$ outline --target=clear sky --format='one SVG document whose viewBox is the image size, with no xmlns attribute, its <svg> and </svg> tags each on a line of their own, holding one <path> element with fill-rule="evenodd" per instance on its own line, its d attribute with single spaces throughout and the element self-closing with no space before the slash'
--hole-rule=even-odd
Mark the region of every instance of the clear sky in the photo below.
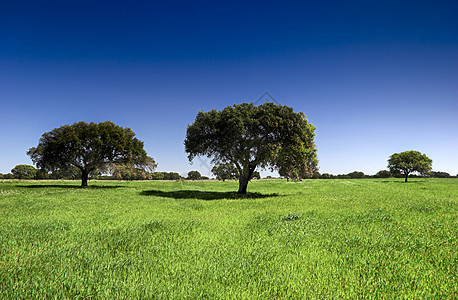
<svg viewBox="0 0 458 300">
<path fill-rule="evenodd" d="M 8 173 L 16 164 L 32 164 L 25 151 L 35 145 L 43 133 L 57 127 L 83 120 L 98 122 L 109 120 L 124 127 L 130 127 L 145 144 L 145 148 L 158 164 L 158 171 L 174 171 L 184 174 L 194 169 L 208 176 L 207 165 L 197 160 L 190 166 L 183 145 L 187 125 L 193 122 L 199 110 L 221 109 L 234 103 L 255 102 L 266 90 L 280 103 L 305 113 L 315 126 L 320 172 L 345 173 L 357 170 L 371 175 L 386 167 L 390 154 L 410 150 L 418 150 L 433 159 L 433 170 L 458 174 L 458 1 L 389 1 L 279 1 L 275 2 L 199 1 L 7 1 L 0 0 L 0 173 Z"/>
</svg>

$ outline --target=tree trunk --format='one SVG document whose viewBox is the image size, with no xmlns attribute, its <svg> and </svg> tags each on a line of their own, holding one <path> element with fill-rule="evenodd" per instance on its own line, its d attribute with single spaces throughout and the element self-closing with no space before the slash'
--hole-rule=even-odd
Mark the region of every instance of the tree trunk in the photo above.
<svg viewBox="0 0 458 300">
<path fill-rule="evenodd" d="M 82 179 L 81 187 L 87 187 L 88 183 L 88 178 L 89 172 L 88 172 L 84 170 L 82 170 L 81 180 Z"/>
<path fill-rule="evenodd" d="M 244 169 L 242 173 L 239 177 L 239 189 L 237 193 L 240 194 L 247 194 L 247 186 L 251 178 L 256 166 L 249 166 L 245 171 Z"/>
<path fill-rule="evenodd" d="M 408 182 L 408 173 L 406 173 L 405 176 L 405 182 Z"/>
<path fill-rule="evenodd" d="M 245 177 L 241 176 L 239 179 L 239 189 L 237 193 L 240 194 L 246 194 L 247 192 L 247 187 L 249 180 L 248 181 Z"/>
</svg>

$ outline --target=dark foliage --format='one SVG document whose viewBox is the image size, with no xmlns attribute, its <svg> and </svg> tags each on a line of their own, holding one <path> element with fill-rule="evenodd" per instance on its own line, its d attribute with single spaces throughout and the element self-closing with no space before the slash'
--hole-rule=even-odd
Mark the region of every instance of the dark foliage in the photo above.
<svg viewBox="0 0 458 300">
<path fill-rule="evenodd" d="M 272 103 L 265 103 L 256 107 L 253 103 L 245 103 L 237 105 L 229 106 L 220 111 L 214 110 L 207 112 L 200 111 L 193 124 L 188 126 L 185 142 L 185 149 L 191 162 L 197 156 L 208 156 L 215 165 L 230 163 L 234 165 L 238 171 L 239 179 L 239 188 L 238 193 L 243 194 L 247 193 L 247 186 L 257 167 L 278 170 L 281 175 L 291 178 L 304 178 L 312 175 L 317 168 L 316 151 L 314 141 L 314 127 L 308 121 L 303 113 L 295 113 L 291 107 L 283 106 Z"/>
<path fill-rule="evenodd" d="M 100 123 L 92 123 L 80 122 L 69 125 L 65 125 L 44 133 L 40 139 L 37 147 L 30 148 L 27 153 L 39 168 L 49 172 L 55 172 L 59 170 L 63 172 L 70 170 L 72 167 L 80 170 L 81 174 L 82 186 L 87 186 L 87 182 L 90 175 L 97 175 L 108 169 L 111 165 L 131 165 L 135 167 L 152 170 L 156 167 L 154 160 L 148 156 L 146 152 L 143 148 L 143 142 L 135 138 L 135 133 L 129 128 L 124 128 L 116 125 L 111 122 L 107 121 Z"/>
</svg>

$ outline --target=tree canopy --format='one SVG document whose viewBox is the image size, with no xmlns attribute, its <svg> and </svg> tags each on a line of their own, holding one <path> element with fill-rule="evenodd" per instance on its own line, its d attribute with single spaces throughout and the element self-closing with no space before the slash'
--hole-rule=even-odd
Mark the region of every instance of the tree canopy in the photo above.
<svg viewBox="0 0 458 300">
<path fill-rule="evenodd" d="M 449 173 L 440 171 L 435 171 L 431 173 L 434 178 L 449 178 L 452 176 Z"/>
<path fill-rule="evenodd" d="M 124 128 L 116 125 L 109 121 L 100 123 L 93 123 L 80 122 L 70 125 L 65 125 L 44 133 L 40 139 L 37 147 L 30 148 L 27 153 L 38 168 L 48 171 L 63 170 L 73 167 L 78 168 L 81 172 L 82 186 L 87 186 L 88 176 L 96 172 L 101 172 L 107 169 L 111 164 L 131 164 L 137 167 L 152 170 L 157 166 L 152 158 L 148 156 L 146 152 L 143 148 L 143 142 L 137 139 L 134 132 L 129 128 Z"/>
<path fill-rule="evenodd" d="M 187 175 L 187 179 L 192 180 L 197 180 L 202 179 L 202 176 L 200 172 L 196 171 L 189 171 Z"/>
<path fill-rule="evenodd" d="M 381 170 L 379 171 L 378 171 L 374 177 L 377 178 L 389 178 L 393 175 L 387 170 Z"/>
<path fill-rule="evenodd" d="M 118 180 L 151 180 L 152 178 L 152 173 L 148 172 L 142 168 L 135 167 L 134 165 L 130 164 L 114 164 L 109 167 L 109 174 L 112 174 L 113 178 L 117 179 Z"/>
<path fill-rule="evenodd" d="M 16 179 L 34 179 L 37 173 L 37 169 L 34 167 L 30 165 L 29 165 L 21 164 L 23 165 L 18 165 L 14 167 L 11 171 L 11 172 Z"/>
<path fill-rule="evenodd" d="M 388 160 L 388 167 L 391 173 L 395 174 L 399 172 L 405 177 L 405 182 L 407 182 L 409 174 L 416 172 L 420 173 L 422 175 L 427 175 L 431 171 L 432 167 L 432 160 L 424 154 L 417 151 L 412 150 L 399 153 L 393 153 Z"/>
<path fill-rule="evenodd" d="M 310 175 L 317 169 L 316 149 L 314 142 L 314 133 L 315 127 L 309 122 L 303 112 L 295 113 L 291 107 L 274 104 L 270 102 L 257 106 L 252 103 L 244 103 L 226 107 L 221 111 L 213 110 L 206 112 L 200 111 L 193 124 L 188 126 L 185 142 L 185 149 L 188 154 L 188 158 L 191 162 L 196 156 L 206 156 L 212 159 L 212 163 L 216 165 L 231 163 L 237 168 L 239 177 L 239 194 L 246 194 L 248 183 L 257 167 L 275 170 L 282 170 L 289 173 L 291 178 Z"/>
</svg>

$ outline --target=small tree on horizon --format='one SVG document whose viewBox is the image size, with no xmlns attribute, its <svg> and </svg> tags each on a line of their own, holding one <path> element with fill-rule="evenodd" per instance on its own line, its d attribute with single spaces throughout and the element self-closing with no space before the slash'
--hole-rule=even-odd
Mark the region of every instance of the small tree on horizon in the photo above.
<svg viewBox="0 0 458 300">
<path fill-rule="evenodd" d="M 365 178 L 365 174 L 363 172 L 359 171 L 354 171 L 347 174 L 347 176 L 351 179 L 361 179 Z"/>
<path fill-rule="evenodd" d="M 328 173 L 324 173 L 320 175 L 320 179 L 331 179 L 332 177 L 332 175 Z"/>
<path fill-rule="evenodd" d="M 200 172 L 196 171 L 189 171 L 187 175 L 187 179 L 192 180 L 198 180 L 202 178 L 202 176 Z"/>
<path fill-rule="evenodd" d="M 407 183 L 409 174 L 416 172 L 424 176 L 429 174 L 432 168 L 432 160 L 424 154 L 413 150 L 397 153 L 393 153 L 388 160 L 388 167 L 392 174 L 401 173 L 405 179 Z"/>
<path fill-rule="evenodd" d="M 11 171 L 11 172 L 16 179 L 34 179 L 37 173 L 37 169 L 34 167 L 30 165 L 23 164 L 21 165 L 16 165 Z"/>
<path fill-rule="evenodd" d="M 393 175 L 387 170 L 381 170 L 377 172 L 374 177 L 377 178 L 389 178 Z"/>
<path fill-rule="evenodd" d="M 449 178 L 451 177 L 449 173 L 440 171 L 433 171 L 432 174 L 433 177 L 436 178 Z"/>
<path fill-rule="evenodd" d="M 218 180 L 222 180 L 223 182 L 228 179 L 235 179 L 239 176 L 237 168 L 232 164 L 230 163 L 224 163 L 226 164 L 221 164 L 213 167 L 211 172 L 215 175 Z"/>
</svg>

